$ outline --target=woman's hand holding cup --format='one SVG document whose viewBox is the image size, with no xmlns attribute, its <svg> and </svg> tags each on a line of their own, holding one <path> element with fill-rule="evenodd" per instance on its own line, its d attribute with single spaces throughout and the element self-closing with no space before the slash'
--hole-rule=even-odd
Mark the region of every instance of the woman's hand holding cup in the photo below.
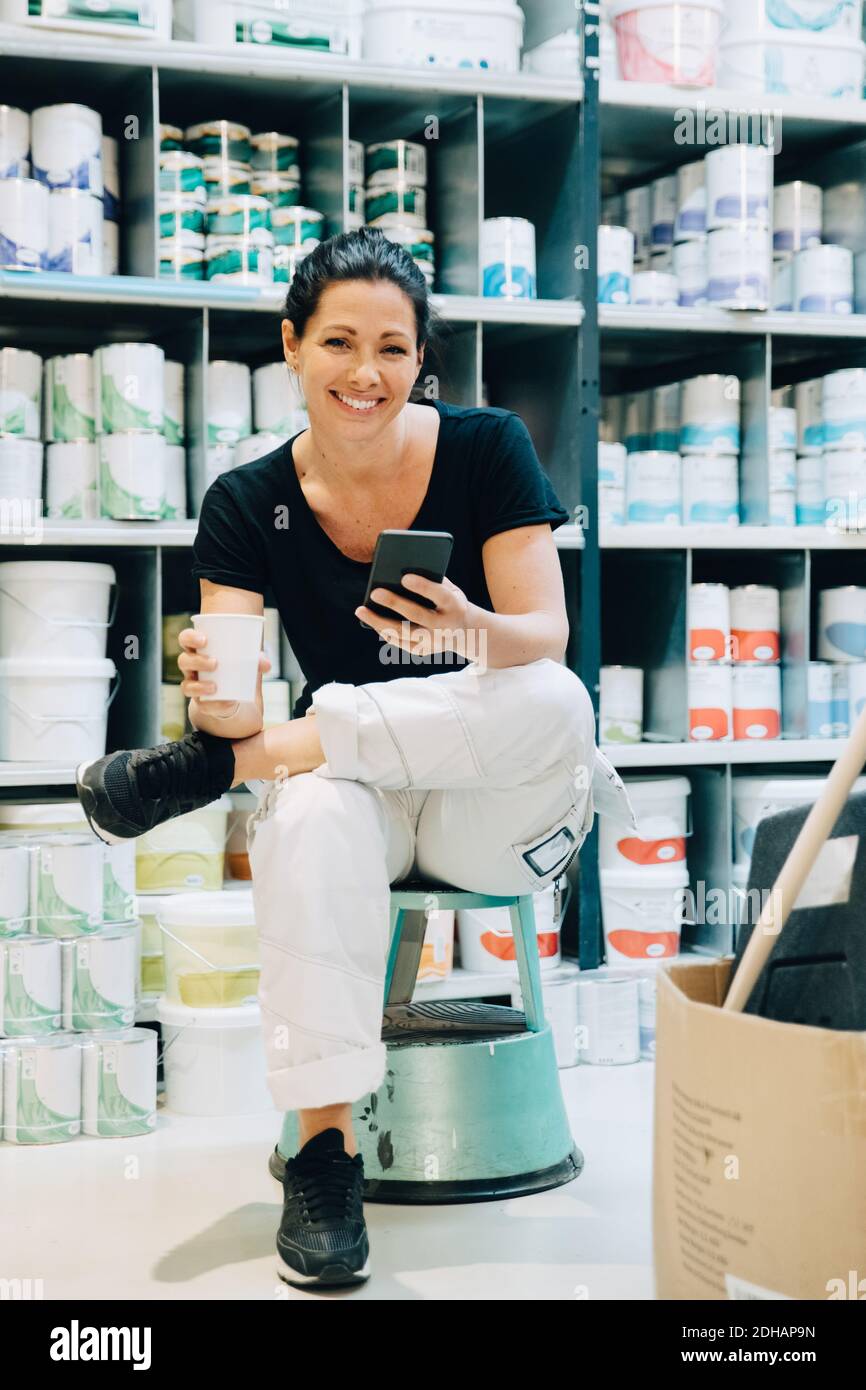
<svg viewBox="0 0 866 1390">
<path fill-rule="evenodd" d="M 208 637 L 204 631 L 186 627 L 179 633 L 178 642 L 181 649 L 177 664 L 183 675 L 181 690 L 186 699 L 195 698 L 199 700 L 206 696 L 206 709 L 217 717 L 225 717 L 235 712 L 239 702 L 235 700 L 220 700 L 211 698 L 217 689 L 217 683 L 210 675 L 217 667 L 217 659 L 206 652 Z M 261 652 L 258 658 L 258 671 L 263 674 L 271 669 L 271 661 Z"/>
</svg>

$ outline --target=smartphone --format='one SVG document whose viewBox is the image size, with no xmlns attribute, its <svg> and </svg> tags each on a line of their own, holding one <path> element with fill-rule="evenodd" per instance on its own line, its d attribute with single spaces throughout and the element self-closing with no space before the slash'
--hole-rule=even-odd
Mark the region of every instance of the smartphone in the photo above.
<svg viewBox="0 0 866 1390">
<path fill-rule="evenodd" d="M 445 574 L 453 545 L 453 536 L 446 532 L 411 530 L 384 530 L 379 534 L 368 581 L 364 604 L 380 616 L 393 619 L 399 622 L 406 621 L 402 615 L 371 600 L 370 595 L 375 588 L 383 588 L 402 595 L 425 607 L 436 607 L 430 600 L 403 587 L 401 581 L 405 573 L 416 573 L 435 582 L 441 582 Z"/>
</svg>

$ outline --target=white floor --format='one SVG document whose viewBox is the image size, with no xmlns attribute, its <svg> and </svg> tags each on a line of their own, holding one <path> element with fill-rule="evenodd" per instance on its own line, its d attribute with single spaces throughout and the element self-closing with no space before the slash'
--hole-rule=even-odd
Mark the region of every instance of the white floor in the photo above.
<svg viewBox="0 0 866 1390">
<path fill-rule="evenodd" d="M 308 1294 L 285 1286 L 275 1275 L 274 1240 L 281 1211 L 279 1189 L 267 1172 L 267 1159 L 279 1132 L 278 1114 L 228 1120 L 189 1119 L 160 1111 L 157 1132 L 135 1140 L 80 1138 L 66 1144 L 26 1148 L 0 1144 L 0 1187 L 3 1193 L 3 1246 L 0 1279 L 40 1279 L 44 1299 L 306 1299 L 311 1297 L 393 1299 L 652 1299 L 653 1293 L 651 1242 L 652 1098 L 654 1066 L 644 1062 L 616 1068 L 581 1066 L 559 1072 L 575 1138 L 586 1160 L 579 1178 L 551 1192 L 498 1202 L 419 1208 L 369 1204 L 364 1208 L 371 1242 L 372 1278 L 351 1292 Z"/>
</svg>

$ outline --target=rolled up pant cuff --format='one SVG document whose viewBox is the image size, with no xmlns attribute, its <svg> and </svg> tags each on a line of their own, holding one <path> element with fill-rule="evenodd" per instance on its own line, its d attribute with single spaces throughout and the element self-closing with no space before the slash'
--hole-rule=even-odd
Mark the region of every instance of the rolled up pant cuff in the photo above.
<svg viewBox="0 0 866 1390">
<path fill-rule="evenodd" d="M 387 1051 L 384 1042 L 371 1047 L 356 1049 L 330 1057 L 268 1073 L 268 1085 L 275 1107 L 283 1112 L 353 1102 L 379 1089 L 385 1078 L 387 1062 Z"/>
<path fill-rule="evenodd" d="M 312 697 L 312 704 L 317 716 L 319 737 L 326 759 L 326 764 L 314 770 L 318 775 L 358 781 L 358 718 L 356 688 L 350 684 L 331 682 L 319 688 Z"/>
</svg>

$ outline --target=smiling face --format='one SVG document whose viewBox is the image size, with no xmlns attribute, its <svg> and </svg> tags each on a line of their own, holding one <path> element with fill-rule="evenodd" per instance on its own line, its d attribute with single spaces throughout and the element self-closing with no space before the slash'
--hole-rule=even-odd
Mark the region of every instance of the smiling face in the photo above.
<svg viewBox="0 0 866 1390">
<path fill-rule="evenodd" d="M 322 291 L 315 314 L 307 321 L 302 338 L 297 338 L 290 320 L 282 322 L 285 359 L 299 377 L 313 430 L 358 442 L 372 439 L 394 420 L 406 404 L 423 361 L 423 345 L 417 345 L 415 312 L 411 299 L 391 281 L 350 280 L 333 283 Z"/>
</svg>

